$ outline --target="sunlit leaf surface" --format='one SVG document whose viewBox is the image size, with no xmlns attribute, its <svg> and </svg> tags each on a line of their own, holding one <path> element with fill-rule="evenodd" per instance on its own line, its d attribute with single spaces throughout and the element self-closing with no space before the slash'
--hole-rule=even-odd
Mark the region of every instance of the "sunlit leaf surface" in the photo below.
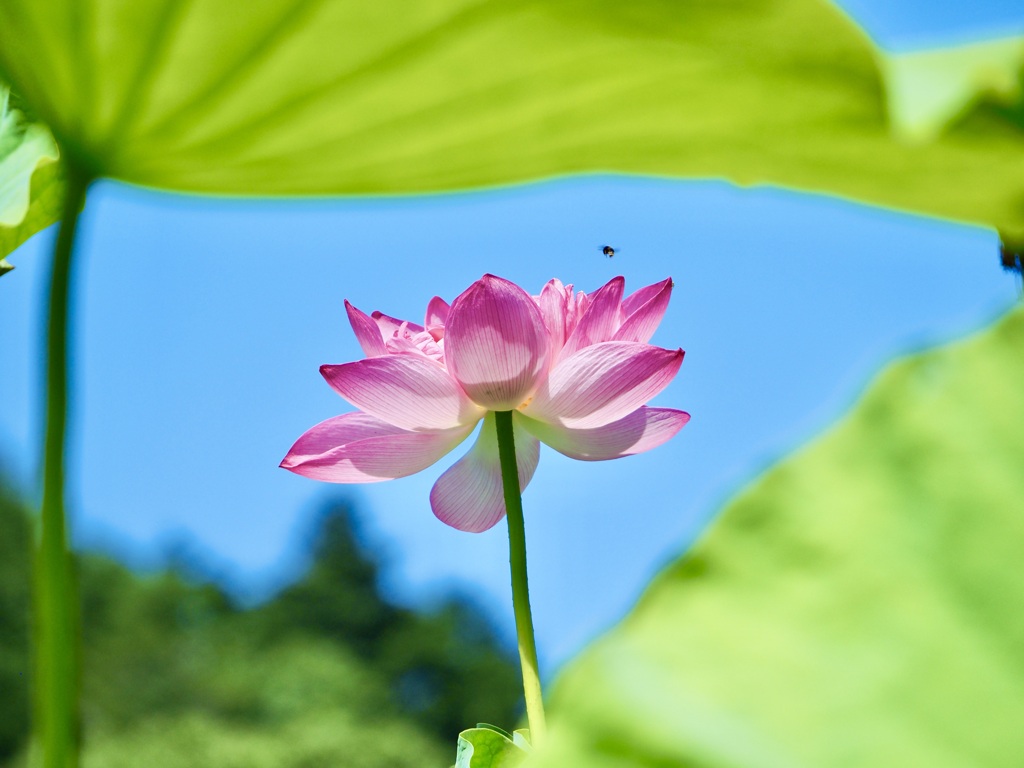
<svg viewBox="0 0 1024 768">
<path fill-rule="evenodd" d="M 836 768 L 843 766 L 958 768 L 965 766 L 1008 768 L 1024 765 L 1024 664 L 1020 651 L 1024 644 L 1024 472 L 1020 471 L 1024 448 L 1024 310 L 1017 309 L 983 335 L 896 363 L 874 383 L 850 416 L 823 438 L 770 471 L 730 504 L 703 540 L 655 581 L 630 617 L 570 666 L 557 686 L 551 703 L 552 749 L 530 766 L 586 765 L 591 768 L 647 766 Z"/>
<path fill-rule="evenodd" d="M 892 123 L 898 134 L 909 141 L 920 142 L 934 139 L 954 120 L 971 109 L 980 98 L 990 96 L 1009 104 L 1020 100 L 1021 83 L 1020 74 L 1024 65 L 1024 38 L 1015 37 L 979 42 L 956 47 L 888 55 L 883 58 L 883 70 L 886 76 L 888 102 Z"/>
<path fill-rule="evenodd" d="M 743 184 L 767 182 L 1000 227 L 1007 237 L 1024 240 L 1024 127 L 1019 89 L 986 91 L 991 79 L 964 75 L 965 87 L 983 89 L 930 141 L 904 142 L 893 129 L 919 108 L 889 116 L 879 53 L 859 28 L 826 0 L 739 0 L 727 3 L 663 0 L 616 3 L 593 0 L 459 0 L 348 2 L 269 0 L 240 7 L 234 0 L 6 0 L 0 7 L 0 68 L 52 127 L 66 149 L 104 175 L 153 186 L 193 191 L 247 194 L 352 194 L 424 191 L 502 184 L 562 173 L 607 171 L 735 180 Z M 1012 65 L 1012 51 L 996 58 L 1004 69 Z M 957 64 L 976 74 L 974 57 Z M 893 87 L 904 92 L 906 67 Z"/>
<path fill-rule="evenodd" d="M 22 242 L 36 232 L 57 220 L 60 209 L 59 183 L 55 183 L 57 170 L 53 163 L 58 157 L 57 147 L 48 130 L 42 125 L 30 121 L 13 105 L 8 87 L 0 83 L 0 275 L 14 268 L 1 258 L 15 249 Z"/>
<path fill-rule="evenodd" d="M 468 729 L 459 734 L 456 763 L 454 768 L 514 768 L 523 764 L 529 750 L 528 743 L 523 735 L 525 731 L 517 731 L 513 734 L 509 734 L 489 725 L 481 724 L 474 728 Z"/>
</svg>

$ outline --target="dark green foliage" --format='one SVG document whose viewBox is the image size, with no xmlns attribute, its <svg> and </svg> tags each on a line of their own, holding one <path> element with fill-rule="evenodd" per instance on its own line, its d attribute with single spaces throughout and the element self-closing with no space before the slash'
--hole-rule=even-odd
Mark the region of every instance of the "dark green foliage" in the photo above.
<svg viewBox="0 0 1024 768">
<path fill-rule="evenodd" d="M 229 647 L 225 633 L 233 613 L 224 594 L 210 584 L 189 584 L 173 570 L 141 578 L 110 559 L 91 555 L 80 560 L 85 674 L 83 689 L 83 714 L 87 731 L 91 724 L 119 728 L 156 714 L 201 711 L 222 714 L 232 709 L 231 701 L 223 701 L 211 687 L 210 676 Z"/>
<path fill-rule="evenodd" d="M 401 611 L 382 600 L 377 591 L 377 566 L 365 556 L 354 535 L 351 511 L 343 504 L 325 510 L 318 520 L 311 545 L 312 563 L 306 575 L 298 582 L 285 589 L 272 601 L 253 613 L 260 630 L 270 639 L 277 639 L 284 635 L 309 634 L 336 639 L 344 638 L 347 645 L 364 656 L 372 655 L 382 636 L 388 633 L 401 619 Z"/>
<path fill-rule="evenodd" d="M 28 546 L 31 536 L 29 518 L 0 478 L 0 761 L 7 759 L 19 748 L 27 730 L 29 709 L 27 676 L 30 668 L 28 637 L 30 581 L 30 552 Z"/>
<path fill-rule="evenodd" d="M 466 602 L 450 601 L 428 614 L 391 605 L 378 594 L 377 565 L 357 542 L 351 510 L 342 503 L 323 510 L 311 538 L 311 564 L 306 574 L 273 599 L 253 609 L 239 609 L 217 584 L 194 575 L 203 569 L 186 563 L 141 577 L 108 557 L 91 554 L 79 558 L 84 652 L 83 708 L 86 768 L 107 768 L 147 763 L 152 768 L 251 766 L 359 765 L 367 768 L 450 764 L 457 732 L 484 718 L 514 728 L 521 694 L 516 669 L 484 618 Z M 24 751 L 28 726 L 27 697 L 30 518 L 10 495 L 0 495 L 0 746 L 0 766 Z"/>
<path fill-rule="evenodd" d="M 377 592 L 377 567 L 362 551 L 354 535 L 351 511 L 341 504 L 324 512 L 313 547 L 314 561 L 306 576 L 249 616 L 255 633 L 274 643 L 287 636 L 316 636 L 346 644 L 387 678 L 396 705 L 438 736 L 447 738 L 481 719 L 514 726 L 517 716 L 517 703 L 521 694 L 518 669 L 495 644 L 493 632 L 479 611 L 468 602 L 453 600 L 426 614 L 398 608 L 382 601 Z"/>
</svg>

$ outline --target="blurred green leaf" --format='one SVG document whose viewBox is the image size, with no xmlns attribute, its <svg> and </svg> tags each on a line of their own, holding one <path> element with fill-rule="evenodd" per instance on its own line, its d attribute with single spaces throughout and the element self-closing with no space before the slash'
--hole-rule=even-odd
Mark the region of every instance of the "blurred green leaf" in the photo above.
<svg viewBox="0 0 1024 768">
<path fill-rule="evenodd" d="M 1024 764 L 1024 656 L 1024 513 L 1024 396 L 1024 309 L 1018 307 L 987 331 L 968 340 L 904 359 L 882 372 L 848 417 L 823 437 L 765 474 L 730 504 L 699 544 L 656 579 L 631 615 L 569 667 L 557 685 L 550 703 L 551 735 L 531 766 L 741 768 L 834 768 L 845 767 L 1014 768 Z"/>
<path fill-rule="evenodd" d="M 974 74 L 981 54 L 944 62 L 941 77 L 955 79 L 959 95 L 978 88 L 975 100 L 941 136 L 909 144 L 899 137 L 905 126 L 935 126 L 938 116 L 915 104 L 889 116 L 881 53 L 858 27 L 828 0 L 738 0 L 729 3 L 659 0 L 613 3 L 590 0 L 484 2 L 477 0 L 353 3 L 271 0 L 239 10 L 234 0 L 8 0 L 0 6 L 0 69 L 51 126 L 64 149 L 93 172 L 145 185 L 188 191 L 260 195 L 401 193 L 505 184 L 558 174 L 598 171 L 730 179 L 741 184 L 770 183 L 998 227 L 1007 238 L 1024 241 L 1024 124 L 1018 118 L 1021 92 L 989 91 L 990 78 L 958 75 L 960 65 Z M 906 86 L 928 62 L 918 58 L 910 69 L 897 63 L 892 103 L 905 104 Z M 1009 48 L 995 56 L 1002 77 L 1012 71 L 1014 55 Z"/>
<path fill-rule="evenodd" d="M 10 92 L 7 86 L 0 84 L 0 276 L 14 268 L 3 258 L 29 237 L 56 221 L 60 214 L 60 197 L 57 166 L 52 163 L 58 158 L 57 147 L 49 131 L 43 125 L 28 121 L 22 113 L 11 104 Z"/>
<path fill-rule="evenodd" d="M 1008 103 L 1022 101 L 1020 74 L 1024 65 L 1024 38 L 1015 37 L 985 41 L 947 48 L 886 55 L 883 59 L 883 70 L 886 77 L 889 109 L 894 128 L 899 135 L 912 142 L 922 142 L 935 139 L 949 123 L 964 113 L 986 94 Z"/>
<path fill-rule="evenodd" d="M 508 734 L 493 726 L 481 724 L 476 728 L 466 730 L 459 734 L 456 764 L 455 768 L 510 768 L 521 765 L 528 752 Z"/>
</svg>

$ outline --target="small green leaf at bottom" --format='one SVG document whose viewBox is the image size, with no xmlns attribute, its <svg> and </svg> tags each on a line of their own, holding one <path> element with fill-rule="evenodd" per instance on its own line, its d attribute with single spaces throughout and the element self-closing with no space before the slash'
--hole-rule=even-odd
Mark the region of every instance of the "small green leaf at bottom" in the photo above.
<svg viewBox="0 0 1024 768">
<path fill-rule="evenodd" d="M 514 768 L 520 765 L 531 749 L 527 730 L 517 730 L 511 736 L 503 730 L 488 724 L 479 724 L 477 728 L 468 729 L 459 734 L 457 755 L 455 768 Z"/>
</svg>

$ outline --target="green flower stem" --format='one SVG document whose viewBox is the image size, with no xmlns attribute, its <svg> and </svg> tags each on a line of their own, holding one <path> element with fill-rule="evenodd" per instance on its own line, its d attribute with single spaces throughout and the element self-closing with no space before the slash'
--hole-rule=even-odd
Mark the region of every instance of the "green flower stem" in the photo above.
<svg viewBox="0 0 1024 768">
<path fill-rule="evenodd" d="M 45 440 L 43 454 L 43 495 L 35 562 L 35 603 L 34 750 L 38 765 L 48 768 L 77 768 L 79 747 L 78 693 L 80 676 L 80 656 L 77 590 L 72 558 L 69 550 L 64 502 L 64 470 L 68 377 L 68 329 L 72 258 L 77 222 L 91 178 L 69 162 L 66 166 L 66 188 L 62 216 L 54 250 L 49 296 L 47 336 Z"/>
<path fill-rule="evenodd" d="M 510 560 L 513 603 L 522 671 L 527 714 L 532 742 L 535 746 L 544 739 L 546 727 L 531 610 L 529 601 L 526 554 L 525 527 L 515 450 L 512 416 L 512 411 L 495 412 L 496 427 L 510 545 Z"/>
</svg>

